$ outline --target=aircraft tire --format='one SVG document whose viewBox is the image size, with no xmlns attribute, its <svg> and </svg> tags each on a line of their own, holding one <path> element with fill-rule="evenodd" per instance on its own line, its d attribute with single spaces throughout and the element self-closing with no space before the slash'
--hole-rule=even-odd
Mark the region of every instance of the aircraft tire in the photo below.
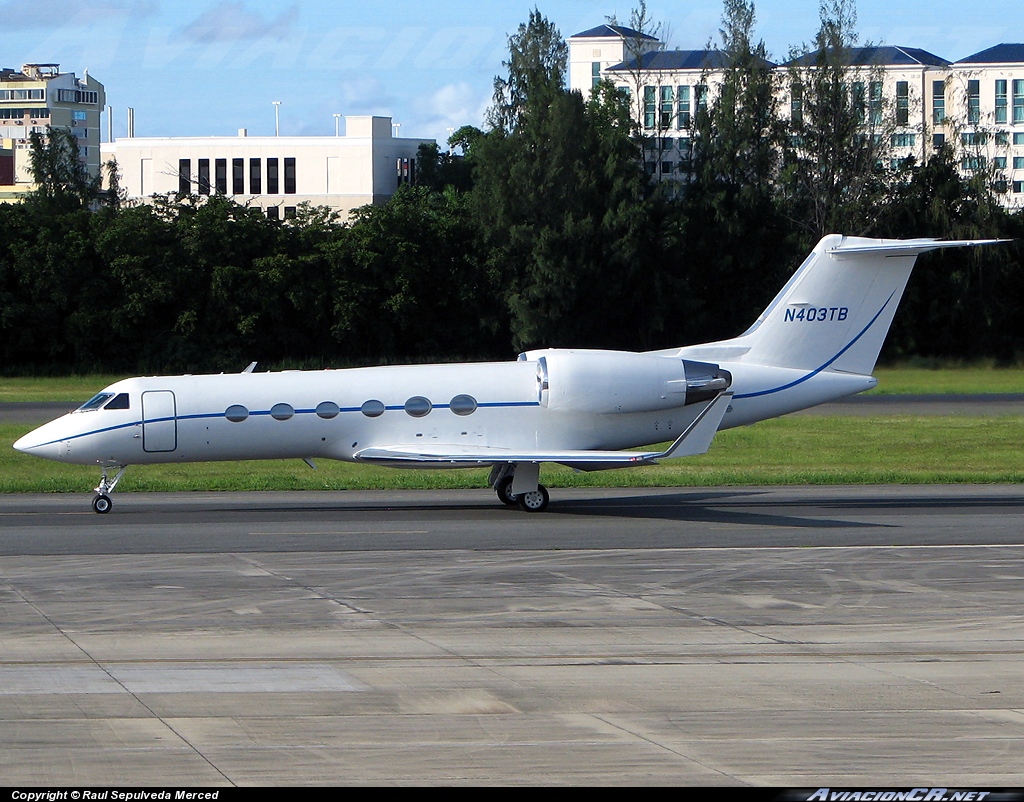
<svg viewBox="0 0 1024 802">
<path fill-rule="evenodd" d="M 112 502 L 109 496 L 103 494 L 99 494 L 92 500 L 92 507 L 95 513 L 104 514 L 109 512 L 112 507 Z"/>
<path fill-rule="evenodd" d="M 507 506 L 514 507 L 518 505 L 518 497 L 512 493 L 513 476 L 506 476 L 499 481 L 495 489 L 498 499 Z"/>
<path fill-rule="evenodd" d="M 518 504 L 521 510 L 528 512 L 542 512 L 547 508 L 549 501 L 549 494 L 547 490 L 543 485 L 539 485 L 537 490 L 518 495 Z"/>
</svg>

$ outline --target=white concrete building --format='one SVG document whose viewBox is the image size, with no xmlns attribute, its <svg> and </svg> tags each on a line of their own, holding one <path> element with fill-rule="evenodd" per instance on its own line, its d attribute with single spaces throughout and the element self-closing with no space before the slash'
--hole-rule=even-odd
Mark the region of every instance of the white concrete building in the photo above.
<svg viewBox="0 0 1024 802">
<path fill-rule="evenodd" d="M 920 165 L 945 144 L 951 147 L 964 174 L 982 168 L 995 170 L 994 188 L 1007 208 L 1024 208 L 1024 44 L 1000 44 L 954 63 L 919 48 L 884 46 L 849 50 L 854 92 L 861 92 L 865 102 L 865 132 L 884 131 L 893 167 L 911 155 Z M 723 53 L 713 50 L 684 51 L 663 49 L 662 42 L 622 26 L 605 25 L 569 37 L 570 87 L 587 95 L 600 79 L 608 79 L 634 98 L 634 111 L 646 138 L 647 169 L 661 180 L 687 181 L 691 121 L 699 105 L 714 97 L 726 61 Z M 789 117 L 803 112 L 799 88 L 794 91 L 793 71 L 813 69 L 813 56 L 783 64 L 764 63 L 776 75 L 780 114 Z M 621 55 L 621 62 L 608 64 Z"/>
<path fill-rule="evenodd" d="M 350 116 L 345 118 L 345 135 L 336 137 L 249 137 L 243 128 L 236 137 L 128 137 L 103 146 L 103 157 L 117 161 L 122 188 L 133 201 L 178 194 L 225 194 L 240 203 L 265 209 L 269 217 L 284 219 L 292 216 L 301 202 L 330 207 L 345 217 L 356 207 L 384 202 L 395 193 L 400 185 L 415 180 L 417 152 L 421 144 L 434 144 L 434 140 L 393 137 L 391 117 Z"/>
<path fill-rule="evenodd" d="M 60 73 L 59 64 L 25 64 L 19 72 L 8 68 L 0 69 L 0 202 L 17 201 L 34 188 L 30 168 L 30 132 L 45 134 L 47 126 L 69 129 L 78 140 L 81 160 L 93 177 L 100 172 L 100 116 L 105 104 L 104 86 L 86 73 L 81 79 L 73 73 Z"/>
</svg>

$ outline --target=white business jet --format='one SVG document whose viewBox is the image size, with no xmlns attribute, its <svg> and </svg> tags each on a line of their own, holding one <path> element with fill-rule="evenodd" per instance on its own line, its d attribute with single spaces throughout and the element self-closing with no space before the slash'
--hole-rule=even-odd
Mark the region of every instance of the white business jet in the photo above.
<svg viewBox="0 0 1024 802">
<path fill-rule="evenodd" d="M 878 383 L 871 373 L 918 254 L 937 249 L 987 244 L 999 241 L 878 240 L 831 235 L 823 238 L 749 330 L 731 340 L 644 353 L 595 350 L 546 349 L 523 352 L 515 362 L 398 366 L 320 371 L 253 372 L 255 363 L 240 374 L 130 378 L 110 385 L 75 411 L 32 431 L 13 444 L 19 451 L 56 461 L 99 466 L 103 474 L 92 504 L 98 514 L 111 510 L 110 496 L 128 465 L 250 459 L 325 458 L 407 468 L 491 467 L 489 482 L 503 503 L 531 512 L 545 510 L 550 494 L 538 481 L 540 463 L 556 463 L 587 471 L 653 464 L 659 460 L 706 453 L 717 430 L 753 423 L 871 389 Z M 628 450 L 666 442 L 664 450 Z"/>
</svg>

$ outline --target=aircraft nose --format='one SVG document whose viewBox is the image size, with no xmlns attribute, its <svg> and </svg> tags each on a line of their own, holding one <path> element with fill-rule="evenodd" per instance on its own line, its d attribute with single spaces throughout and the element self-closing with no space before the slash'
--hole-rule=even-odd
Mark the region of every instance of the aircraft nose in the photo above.
<svg viewBox="0 0 1024 802">
<path fill-rule="evenodd" d="M 59 443 L 48 439 L 41 429 L 36 429 L 20 438 L 13 443 L 13 448 L 23 453 L 50 459 L 59 459 Z"/>
</svg>

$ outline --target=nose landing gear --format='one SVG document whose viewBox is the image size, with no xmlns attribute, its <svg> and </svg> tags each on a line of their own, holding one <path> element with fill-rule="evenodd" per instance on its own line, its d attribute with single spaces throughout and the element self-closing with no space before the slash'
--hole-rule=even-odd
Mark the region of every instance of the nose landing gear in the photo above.
<svg viewBox="0 0 1024 802">
<path fill-rule="evenodd" d="M 109 512 L 112 507 L 112 501 L 110 497 L 119 481 L 125 473 L 127 466 L 121 466 L 113 478 L 114 479 L 108 479 L 106 468 L 102 468 L 102 475 L 100 483 L 93 491 L 97 494 L 92 501 L 92 507 L 94 511 L 99 514 L 105 514 Z"/>
</svg>

